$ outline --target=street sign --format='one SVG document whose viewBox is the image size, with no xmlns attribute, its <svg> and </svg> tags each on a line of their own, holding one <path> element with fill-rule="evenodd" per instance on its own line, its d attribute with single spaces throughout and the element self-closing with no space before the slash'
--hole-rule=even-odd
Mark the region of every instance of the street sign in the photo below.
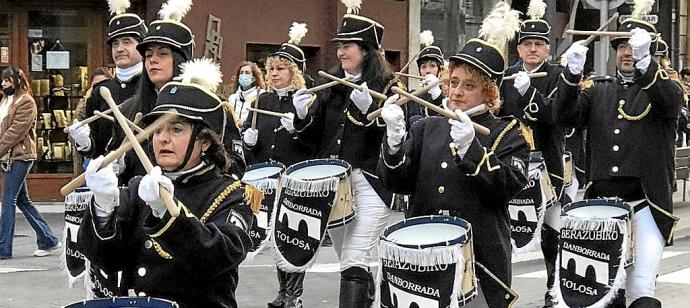
<svg viewBox="0 0 690 308">
<path fill-rule="evenodd" d="M 592 9 L 592 8 L 596 9 L 600 9 L 602 8 L 603 0 L 585 0 L 585 2 L 588 6 L 588 8 Z M 608 10 L 612 10 L 618 7 L 623 4 L 626 0 L 608 0 Z"/>
<path fill-rule="evenodd" d="M 651 24 L 657 24 L 658 20 L 658 15 L 654 14 L 649 14 L 651 15 L 646 15 L 642 17 L 642 21 L 643 20 Z M 621 23 L 625 20 L 631 17 L 631 15 L 620 15 L 618 21 L 620 23 Z"/>
</svg>

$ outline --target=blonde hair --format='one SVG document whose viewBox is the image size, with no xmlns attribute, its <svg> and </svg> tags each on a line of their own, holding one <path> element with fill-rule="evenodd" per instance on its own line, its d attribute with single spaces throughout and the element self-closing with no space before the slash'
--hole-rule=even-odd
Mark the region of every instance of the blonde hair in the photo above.
<svg viewBox="0 0 690 308">
<path fill-rule="evenodd" d="M 295 63 L 291 61 L 278 56 L 270 56 L 266 61 L 266 83 L 268 92 L 274 92 L 275 89 L 269 76 L 270 67 L 280 65 L 285 65 L 289 69 L 292 74 L 291 83 L 292 88 L 296 90 L 300 89 L 305 87 L 305 80 L 303 74 L 299 68 Z"/>
<path fill-rule="evenodd" d="M 451 61 L 448 67 L 448 75 L 450 76 L 455 69 L 461 67 L 468 71 L 473 78 L 480 81 L 482 84 L 482 95 L 488 99 L 484 102 L 492 113 L 494 113 L 499 110 L 501 105 L 500 100 L 500 92 L 498 87 L 494 81 L 488 76 L 475 67 L 469 64 L 462 62 L 455 61 Z M 445 86 L 448 87 L 450 82 L 448 81 Z"/>
</svg>

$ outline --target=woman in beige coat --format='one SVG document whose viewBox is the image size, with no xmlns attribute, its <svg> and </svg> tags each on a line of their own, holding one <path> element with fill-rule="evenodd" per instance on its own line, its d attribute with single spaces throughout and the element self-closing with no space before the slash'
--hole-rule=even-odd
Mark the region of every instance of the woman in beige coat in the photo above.
<svg viewBox="0 0 690 308">
<path fill-rule="evenodd" d="M 19 68 L 7 68 L 2 71 L 1 76 L 2 91 L 4 96 L 0 102 L 0 155 L 3 159 L 2 167 L 4 171 L 2 194 L 2 211 L 0 215 L 0 260 L 12 258 L 12 243 L 14 232 L 16 207 L 20 209 L 36 233 L 38 249 L 33 254 L 38 257 L 46 256 L 61 245 L 46 222 L 32 204 L 28 194 L 26 178 L 36 157 L 36 134 L 35 129 L 37 113 L 37 107 L 24 73 Z"/>
</svg>

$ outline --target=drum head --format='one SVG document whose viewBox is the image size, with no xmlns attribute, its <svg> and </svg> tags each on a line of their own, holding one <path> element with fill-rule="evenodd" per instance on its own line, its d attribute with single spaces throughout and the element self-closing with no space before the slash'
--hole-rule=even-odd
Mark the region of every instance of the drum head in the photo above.
<svg viewBox="0 0 690 308">
<path fill-rule="evenodd" d="M 259 180 L 267 178 L 277 178 L 280 174 L 285 169 L 284 165 L 278 162 L 270 161 L 272 162 L 268 162 L 250 165 L 246 169 L 244 176 L 242 177 L 242 181 L 246 182 Z"/>
<path fill-rule="evenodd" d="M 563 207 L 563 213 L 566 215 L 577 218 L 586 219 L 599 219 L 622 218 L 631 216 L 631 207 L 626 203 L 617 199 L 594 199 L 590 200 L 585 200 L 571 203 Z"/>
<path fill-rule="evenodd" d="M 471 227 L 467 222 L 459 218 L 450 216 L 423 216 L 410 219 L 404 220 L 390 226 L 384 231 L 383 240 L 389 241 L 403 247 L 411 247 L 422 248 L 427 247 L 452 245 L 460 243 L 466 243 L 471 236 Z"/>
<path fill-rule="evenodd" d="M 319 159 L 315 160 L 310 160 L 291 165 L 286 171 L 286 175 L 299 180 L 315 180 L 336 177 L 343 177 L 349 174 L 351 167 L 347 162 L 341 160 L 327 159 Z"/>
<path fill-rule="evenodd" d="M 90 308 L 179 308 L 178 304 L 174 302 L 162 299 L 147 297 L 119 297 L 117 298 L 110 298 L 87 300 L 65 306 L 65 308 L 77 308 L 81 307 Z"/>
</svg>

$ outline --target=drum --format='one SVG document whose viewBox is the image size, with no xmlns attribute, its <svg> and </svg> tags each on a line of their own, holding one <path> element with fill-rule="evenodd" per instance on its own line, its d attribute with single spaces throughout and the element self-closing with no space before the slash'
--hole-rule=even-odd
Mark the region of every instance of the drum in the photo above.
<svg viewBox="0 0 690 308">
<path fill-rule="evenodd" d="M 572 154 L 571 152 L 565 151 L 563 157 L 564 166 L 563 179 L 563 185 L 564 187 L 568 187 L 573 184 L 574 168 Z"/>
<path fill-rule="evenodd" d="M 461 218 L 450 216 L 423 216 L 400 221 L 388 227 L 384 231 L 379 244 L 379 256 L 380 268 L 377 281 L 379 288 L 377 299 L 381 307 L 391 308 L 396 307 L 454 307 L 463 306 L 471 301 L 477 294 L 477 282 L 475 275 L 471 224 Z"/>
<path fill-rule="evenodd" d="M 633 263 L 634 259 L 633 230 L 632 222 L 633 210 L 630 205 L 618 199 L 593 199 L 570 203 L 562 208 L 563 223 L 556 267 L 554 288 L 552 292 L 559 303 L 564 303 L 569 307 L 588 307 L 594 305 L 604 307 L 611 302 L 620 288 L 625 286 L 625 267 Z"/>
<path fill-rule="evenodd" d="M 512 199 L 509 201 L 508 206 L 511 228 L 511 234 L 512 250 L 514 254 L 518 254 L 528 252 L 540 248 L 541 230 L 546 210 L 556 202 L 556 195 L 547 170 L 545 162 L 540 152 L 531 152 L 528 170 L 528 181 L 524 188 Z"/>
<path fill-rule="evenodd" d="M 326 229 L 345 225 L 355 217 L 353 193 L 350 177 L 351 171 L 351 166 L 343 160 L 328 159 L 316 159 L 293 164 L 286 169 L 280 181 L 271 235 L 278 261 L 278 267 L 287 272 L 299 272 L 304 271 L 311 266 L 315 260 L 316 253 L 326 233 Z"/>
<path fill-rule="evenodd" d="M 85 258 L 81 251 L 81 247 L 77 240 L 78 233 L 85 211 L 87 210 L 93 196 L 93 194 L 88 187 L 79 187 L 65 197 L 64 203 L 65 209 L 64 214 L 65 224 L 63 234 L 64 252 L 62 255 L 68 277 L 68 286 L 72 287 L 75 281 L 84 276 L 86 268 Z"/>
<path fill-rule="evenodd" d="M 279 180 L 281 173 L 285 170 L 285 166 L 281 163 L 274 161 L 254 164 L 247 167 L 241 181 L 256 187 L 264 193 L 264 198 L 262 202 L 258 213 L 255 214 L 255 220 L 250 230 L 249 234 L 253 242 L 253 246 L 245 260 L 251 260 L 254 256 L 262 251 L 268 244 L 268 240 L 269 228 L 274 206 L 275 198 Z"/>
<path fill-rule="evenodd" d="M 177 308 L 180 306 L 176 303 L 168 300 L 149 297 L 117 297 L 113 298 L 106 298 L 102 299 L 86 300 L 65 306 L 65 308 L 79 308 L 83 307 L 88 308 Z"/>
</svg>

